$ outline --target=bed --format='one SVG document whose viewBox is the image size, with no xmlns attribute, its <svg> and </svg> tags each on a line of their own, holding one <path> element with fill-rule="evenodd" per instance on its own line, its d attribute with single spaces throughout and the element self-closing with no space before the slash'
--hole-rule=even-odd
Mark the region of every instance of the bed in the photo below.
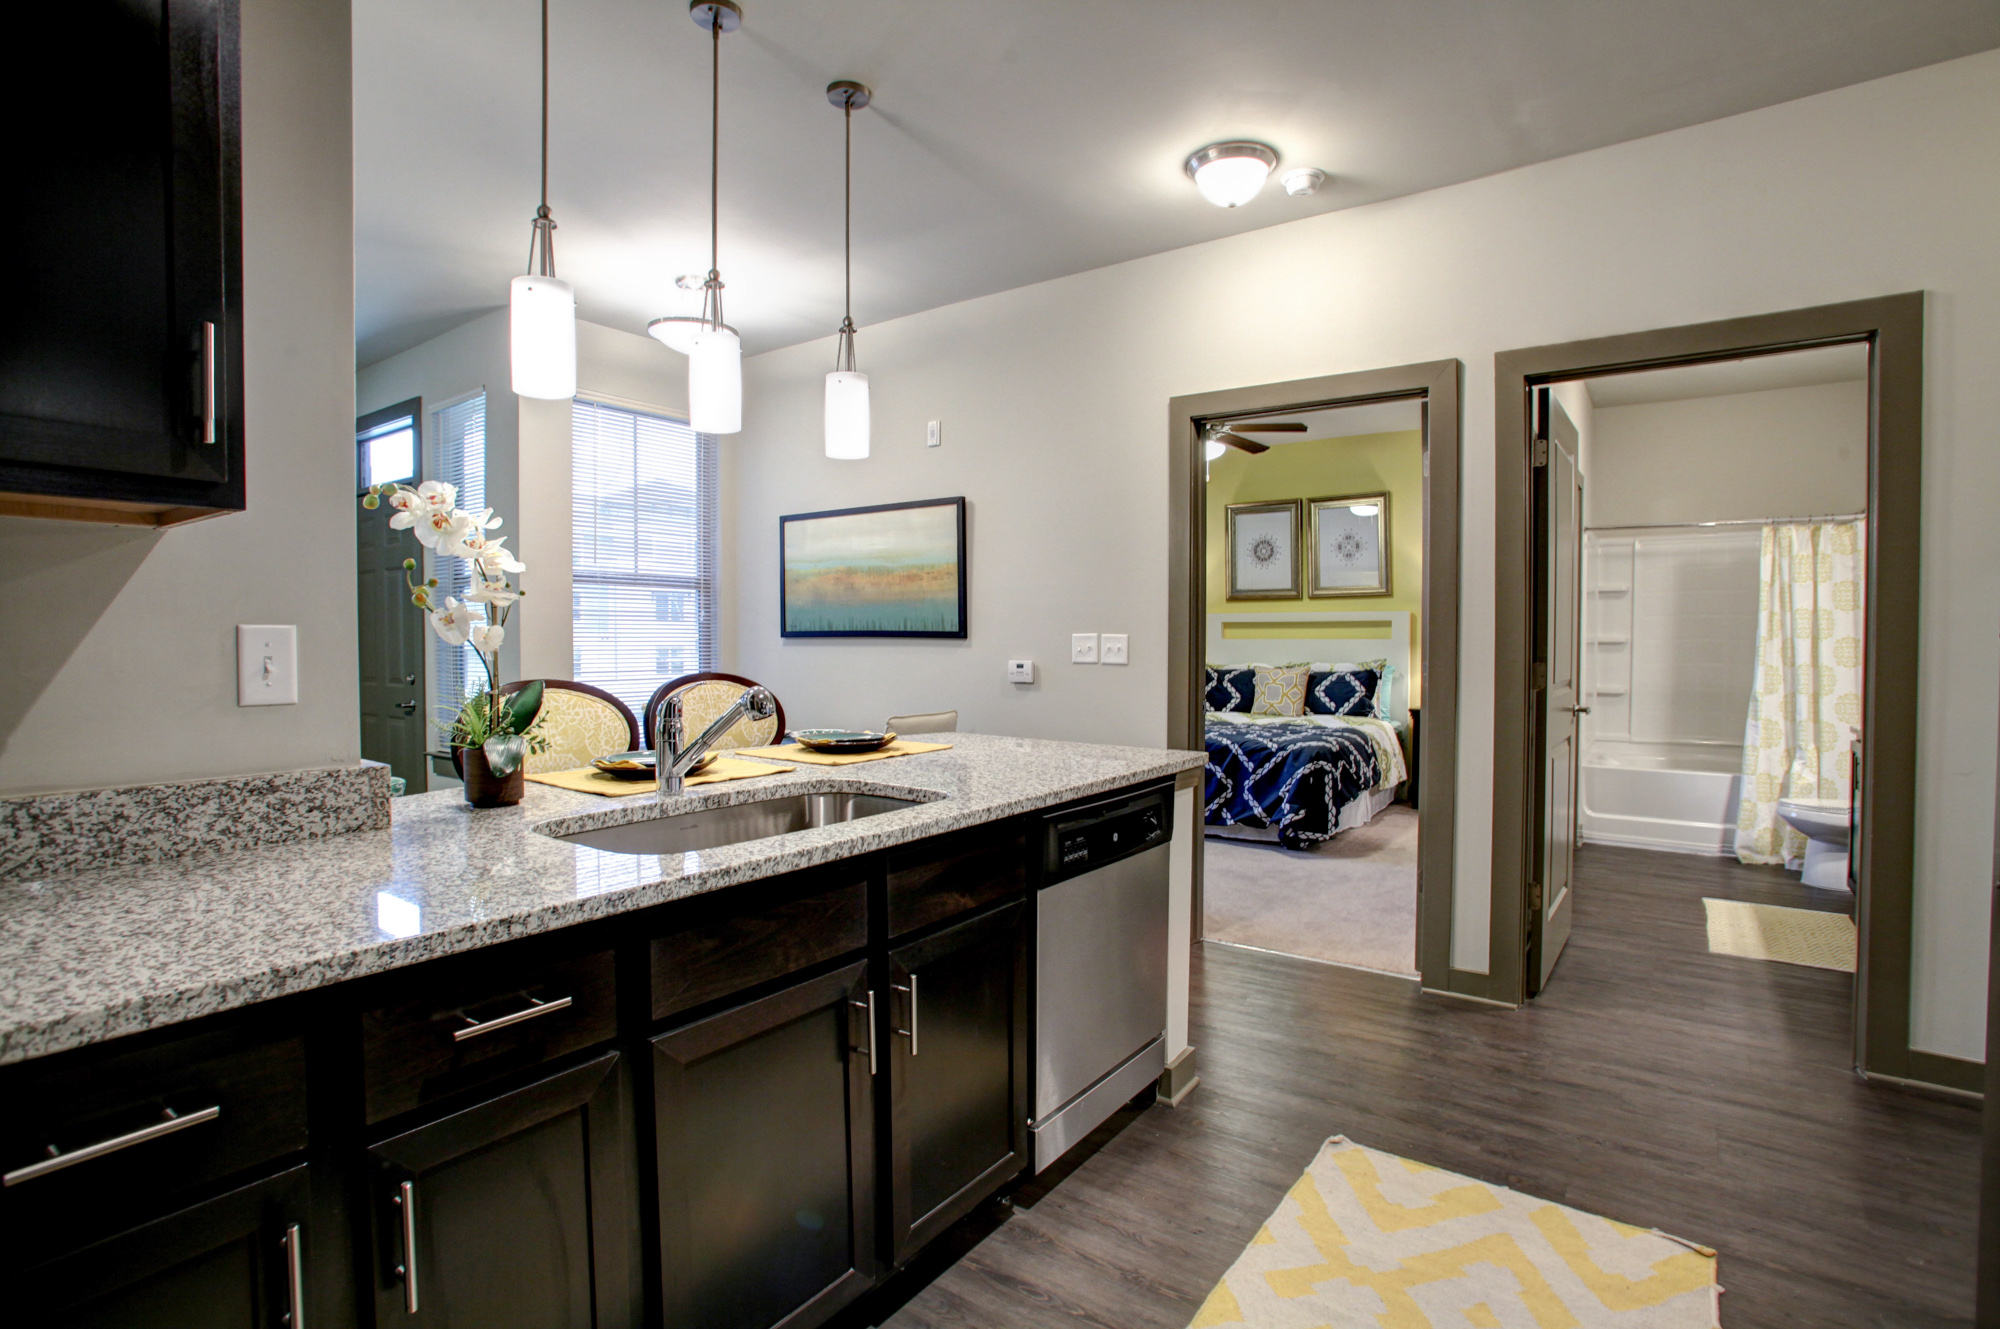
<svg viewBox="0 0 2000 1329">
<path fill-rule="evenodd" d="M 1205 823 L 1210 835 L 1278 842 L 1288 849 L 1305 850 L 1371 821 L 1394 801 L 1399 787 L 1408 777 L 1405 749 L 1408 734 L 1409 614 L 1370 612 L 1208 616 Z M 1324 713 L 1272 715 L 1246 713 L 1251 700 L 1242 694 L 1250 665 L 1297 662 L 1320 665 L 1306 674 L 1321 695 L 1311 704 Z M 1297 631 L 1298 636 L 1271 636 L 1273 629 Z"/>
</svg>

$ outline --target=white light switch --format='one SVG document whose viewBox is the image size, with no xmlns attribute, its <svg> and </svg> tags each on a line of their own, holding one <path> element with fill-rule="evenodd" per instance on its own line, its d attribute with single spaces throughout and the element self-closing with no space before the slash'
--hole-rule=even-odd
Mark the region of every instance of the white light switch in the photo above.
<svg viewBox="0 0 2000 1329">
<path fill-rule="evenodd" d="M 298 702 L 296 627 L 292 625 L 237 625 L 238 706 L 290 705 Z"/>
<path fill-rule="evenodd" d="M 1100 641 L 1101 663 L 1108 665 L 1126 665 L 1128 661 L 1128 634 L 1107 634 L 1101 634 Z"/>
<path fill-rule="evenodd" d="M 1072 634 L 1072 650 L 1071 657 L 1072 663 L 1083 664 L 1094 664 L 1098 662 L 1099 640 L 1098 635 L 1093 633 Z"/>
<path fill-rule="evenodd" d="M 1010 682 L 1032 684 L 1035 680 L 1035 668 L 1033 660 L 1008 660 L 1007 665 L 1007 677 Z"/>
<path fill-rule="evenodd" d="M 927 423 L 927 432 L 926 447 L 935 448 L 941 446 L 941 421 L 933 420 Z"/>
</svg>

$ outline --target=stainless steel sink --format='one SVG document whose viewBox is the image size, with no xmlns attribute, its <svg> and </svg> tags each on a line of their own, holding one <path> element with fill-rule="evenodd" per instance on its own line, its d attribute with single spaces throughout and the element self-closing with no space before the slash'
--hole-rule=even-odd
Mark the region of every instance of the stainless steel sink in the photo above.
<svg viewBox="0 0 2000 1329">
<path fill-rule="evenodd" d="M 798 794 L 706 809 L 555 836 L 562 841 L 617 853 L 666 855 L 731 845 L 920 806 L 917 800 L 843 792 Z"/>
</svg>

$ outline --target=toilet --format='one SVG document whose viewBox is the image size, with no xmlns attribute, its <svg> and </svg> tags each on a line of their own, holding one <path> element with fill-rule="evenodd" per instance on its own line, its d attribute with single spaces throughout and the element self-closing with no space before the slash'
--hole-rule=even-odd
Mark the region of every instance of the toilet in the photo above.
<svg viewBox="0 0 2000 1329">
<path fill-rule="evenodd" d="M 1848 876 L 1850 840 L 1850 805 L 1846 799 L 1787 798 L 1778 800 L 1776 810 L 1779 818 L 1803 834 L 1808 842 L 1801 880 L 1805 885 L 1828 890 L 1849 891 Z"/>
</svg>

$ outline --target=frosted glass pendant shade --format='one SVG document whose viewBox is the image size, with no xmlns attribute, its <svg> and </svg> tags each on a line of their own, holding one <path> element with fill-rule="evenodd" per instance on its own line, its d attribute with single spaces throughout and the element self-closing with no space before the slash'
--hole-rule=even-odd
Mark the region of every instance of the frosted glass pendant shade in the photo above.
<svg viewBox="0 0 2000 1329">
<path fill-rule="evenodd" d="M 689 353 L 689 390 L 690 426 L 695 432 L 716 435 L 736 434 L 741 431 L 742 383 L 740 338 L 725 327 L 701 330 L 693 336 Z"/>
<path fill-rule="evenodd" d="M 826 376 L 824 422 L 826 456 L 833 459 L 851 460 L 868 458 L 870 454 L 871 415 L 868 376 L 864 373 L 850 370 L 829 372 Z"/>
<path fill-rule="evenodd" d="M 512 279 L 510 296 L 511 374 L 513 392 L 524 397 L 553 400 L 574 398 L 576 391 L 576 321 L 573 288 L 569 282 L 546 276 L 524 275 Z"/>
</svg>

